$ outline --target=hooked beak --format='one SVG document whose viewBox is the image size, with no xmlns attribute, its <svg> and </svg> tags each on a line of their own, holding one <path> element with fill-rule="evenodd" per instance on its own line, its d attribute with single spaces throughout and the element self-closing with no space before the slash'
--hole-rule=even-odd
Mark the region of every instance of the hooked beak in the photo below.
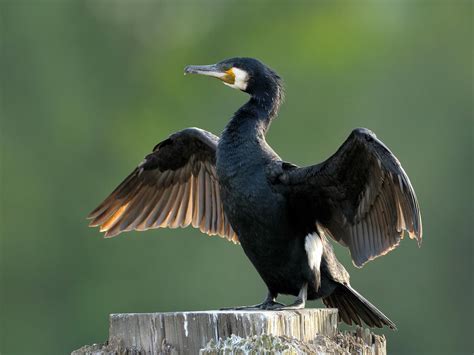
<svg viewBox="0 0 474 355">
<path fill-rule="evenodd" d="M 186 66 L 184 70 L 184 74 L 197 74 L 209 76 L 217 78 L 229 84 L 234 84 L 235 80 L 235 76 L 232 69 L 225 71 L 219 68 L 219 65 L 215 64 L 210 65 L 194 65 Z"/>
</svg>

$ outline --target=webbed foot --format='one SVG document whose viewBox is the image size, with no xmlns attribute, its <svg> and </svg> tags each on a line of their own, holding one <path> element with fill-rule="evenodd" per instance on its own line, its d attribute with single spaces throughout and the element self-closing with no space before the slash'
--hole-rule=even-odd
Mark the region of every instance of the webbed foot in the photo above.
<svg viewBox="0 0 474 355">
<path fill-rule="evenodd" d="M 289 305 L 282 305 L 278 307 L 272 308 L 270 309 L 275 310 L 295 310 L 304 309 L 305 307 L 305 303 L 307 299 L 307 284 L 304 284 L 304 285 L 301 289 L 294 303 L 293 303 Z"/>
<path fill-rule="evenodd" d="M 272 301 L 269 302 L 265 301 L 259 304 L 247 306 L 242 306 L 234 307 L 222 308 L 219 310 L 275 310 L 287 306 L 283 304 L 278 302 Z"/>
<path fill-rule="evenodd" d="M 231 307 L 227 308 L 222 308 L 219 310 L 272 310 L 279 309 L 283 307 L 287 306 L 283 304 L 275 301 L 277 295 L 275 295 L 269 292 L 266 298 L 262 303 L 254 305 L 248 306 Z"/>
</svg>

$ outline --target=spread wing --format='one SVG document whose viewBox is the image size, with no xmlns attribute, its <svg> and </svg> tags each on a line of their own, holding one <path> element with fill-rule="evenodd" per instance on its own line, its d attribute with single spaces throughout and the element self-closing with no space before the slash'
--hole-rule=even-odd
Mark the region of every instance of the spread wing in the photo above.
<svg viewBox="0 0 474 355">
<path fill-rule="evenodd" d="M 210 235 L 218 235 L 236 243 L 238 238 L 227 219 L 222 206 L 215 165 L 218 137 L 206 131 L 196 128 L 188 128 L 172 135 L 167 139 L 159 143 L 138 167 L 93 211 L 89 214 L 90 226 L 99 226 L 101 232 L 105 232 L 105 237 L 113 237 L 122 232 L 134 230 L 142 231 L 147 229 L 167 227 L 171 228 L 184 227 L 191 225 Z"/>
<path fill-rule="evenodd" d="M 307 223 L 316 224 L 343 245 L 348 247 L 355 265 L 361 268 L 366 262 L 395 249 L 406 231 L 411 239 L 416 238 L 420 246 L 422 237 L 422 225 L 419 207 L 415 193 L 409 179 L 398 160 L 386 146 L 369 130 L 360 128 L 353 131 L 348 138 L 335 154 L 323 163 L 308 167 L 300 168 L 292 166 L 279 179 L 289 186 L 288 196 L 291 208 L 301 211 L 307 216 Z"/>
</svg>

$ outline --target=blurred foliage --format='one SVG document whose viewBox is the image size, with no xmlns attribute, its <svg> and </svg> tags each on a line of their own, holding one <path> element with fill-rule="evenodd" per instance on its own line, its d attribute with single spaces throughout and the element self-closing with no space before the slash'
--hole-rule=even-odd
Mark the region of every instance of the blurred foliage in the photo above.
<svg viewBox="0 0 474 355">
<path fill-rule="evenodd" d="M 357 271 L 351 264 L 347 251 L 337 246 L 337 253 L 352 275 L 352 284 L 398 324 L 398 332 L 385 331 L 390 353 L 472 353 L 473 278 L 471 221 L 473 216 L 472 111 L 472 1 L 321 1 L 309 2 L 247 1 L 67 1 L 1 0 L 0 5 L 1 154 L 0 295 L 0 354 L 65 354 L 79 346 L 105 340 L 109 313 L 208 309 L 254 303 L 264 297 L 265 287 L 239 247 L 218 238 L 203 236 L 196 230 L 160 230 L 127 234 L 105 241 L 96 229 L 88 229 L 85 215 L 161 140 L 174 131 L 194 125 L 219 134 L 233 112 L 246 100 L 245 95 L 226 88 L 214 80 L 181 75 L 184 65 L 212 63 L 233 56 L 253 56 L 261 59 L 283 75 L 287 90 L 286 102 L 267 139 L 284 159 L 303 165 L 321 161 L 334 152 L 355 126 L 370 127 L 398 155 L 416 188 L 423 214 L 425 240 L 421 249 L 406 239 L 397 250 Z"/>
</svg>

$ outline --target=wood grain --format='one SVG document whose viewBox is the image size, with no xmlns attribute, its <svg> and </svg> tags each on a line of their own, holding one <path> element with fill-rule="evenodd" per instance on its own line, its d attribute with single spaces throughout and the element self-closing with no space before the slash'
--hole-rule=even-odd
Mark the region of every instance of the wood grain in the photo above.
<svg viewBox="0 0 474 355">
<path fill-rule="evenodd" d="M 329 336 L 335 335 L 337 328 L 337 311 L 333 309 L 306 309 L 295 311 L 218 311 L 128 314 L 111 314 L 110 319 L 110 337 L 116 337 L 121 339 L 126 348 L 137 348 L 156 353 L 161 349 L 163 341 L 170 345 L 180 353 L 195 352 L 204 347 L 211 340 L 217 341 L 221 338 L 227 338 L 233 334 L 242 337 L 264 334 L 292 337 L 302 341 L 311 341 L 317 333 Z"/>
</svg>

